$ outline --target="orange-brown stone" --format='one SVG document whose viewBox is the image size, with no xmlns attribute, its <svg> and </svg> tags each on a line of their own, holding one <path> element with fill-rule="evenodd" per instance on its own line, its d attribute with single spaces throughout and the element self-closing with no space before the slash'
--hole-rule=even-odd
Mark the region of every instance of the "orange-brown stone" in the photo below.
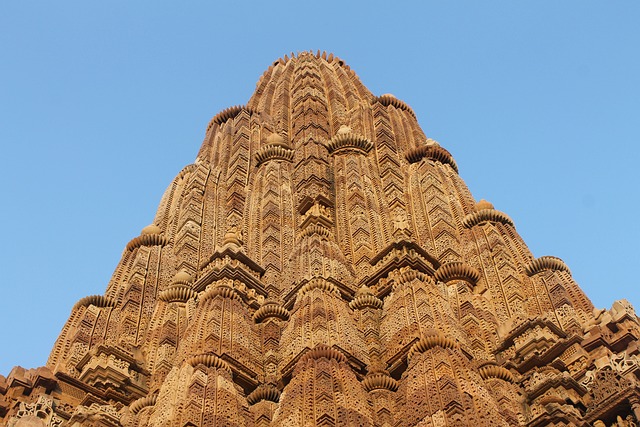
<svg viewBox="0 0 640 427">
<path fill-rule="evenodd" d="M 0 424 L 10 426 L 434 426 L 637 426 L 640 418 L 640 323 L 632 307 L 622 299 L 609 310 L 595 310 L 562 260 L 551 256 L 534 257 L 517 233 L 512 219 L 485 200 L 476 202 L 460 177 L 452 153 L 424 135 L 410 106 L 392 95 L 374 96 L 343 61 L 333 55 L 306 53 L 276 61 L 259 80 L 255 92 L 246 105 L 230 107 L 212 118 L 195 162 L 183 169 L 169 185 L 152 223 L 131 239 L 104 294 L 85 297 L 75 304 L 45 367 L 27 370 L 16 366 L 7 378 L 0 377 Z"/>
</svg>

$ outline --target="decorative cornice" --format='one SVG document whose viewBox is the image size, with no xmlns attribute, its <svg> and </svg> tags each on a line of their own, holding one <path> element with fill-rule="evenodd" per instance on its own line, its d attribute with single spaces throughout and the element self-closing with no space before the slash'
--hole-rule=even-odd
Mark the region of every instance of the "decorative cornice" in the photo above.
<svg viewBox="0 0 640 427">
<path fill-rule="evenodd" d="M 220 296 L 224 298 L 235 299 L 241 300 L 241 298 L 233 287 L 223 283 L 215 283 L 217 284 L 208 285 L 206 289 L 199 294 L 199 302 L 202 303 L 210 299 Z"/>
<path fill-rule="evenodd" d="M 159 294 L 158 299 L 165 302 L 170 303 L 176 302 L 183 303 L 187 302 L 189 299 L 194 298 L 197 294 L 191 287 L 184 285 L 175 285 L 166 289 Z"/>
<path fill-rule="evenodd" d="M 373 294 L 365 294 L 363 295 L 358 295 L 349 303 L 349 307 L 354 310 L 359 310 L 367 308 L 380 309 L 383 307 L 383 302 Z"/>
<path fill-rule="evenodd" d="M 496 351 L 502 351 L 515 344 L 515 340 L 522 335 L 528 330 L 534 330 L 536 327 L 545 328 L 555 335 L 552 339 L 555 341 L 561 338 L 566 338 L 568 334 L 561 329 L 561 328 L 548 318 L 538 317 L 526 319 L 514 326 L 503 338 L 501 344 L 497 347 Z"/>
<path fill-rule="evenodd" d="M 499 379 L 512 383 L 514 383 L 515 379 L 512 373 L 507 369 L 503 367 L 495 365 L 490 364 L 480 367 L 478 371 L 482 379 L 485 380 L 492 378 Z"/>
<path fill-rule="evenodd" d="M 384 372 L 374 372 L 369 374 L 363 379 L 362 383 L 366 391 L 369 392 L 375 390 L 385 389 L 394 392 L 398 389 L 398 385 L 397 381 L 390 376 Z"/>
<path fill-rule="evenodd" d="M 158 396 L 157 394 L 154 394 L 142 397 L 134 401 L 130 404 L 129 408 L 134 415 L 138 414 L 143 408 L 153 406 L 156 404 Z"/>
<path fill-rule="evenodd" d="M 110 388 L 106 390 L 97 388 L 70 375 L 60 371 L 55 373 L 56 378 L 60 383 L 64 383 L 63 389 L 68 385 L 81 392 L 85 397 L 85 402 L 90 399 L 98 399 L 120 402 L 126 405 L 128 405 L 137 399 L 144 396 L 136 396 L 126 395 L 122 392 Z"/>
<path fill-rule="evenodd" d="M 390 94 L 384 94 L 377 97 L 373 100 L 385 106 L 389 106 L 390 105 L 401 110 L 408 112 L 412 117 L 416 118 L 414 111 L 403 101 Z"/>
<path fill-rule="evenodd" d="M 173 276 L 171 284 L 174 285 L 179 285 L 188 286 L 190 287 L 193 281 L 193 277 L 185 270 L 181 269 Z"/>
<path fill-rule="evenodd" d="M 252 392 L 247 396 L 247 401 L 249 405 L 253 405 L 259 402 L 264 400 L 276 403 L 278 403 L 280 398 L 281 393 L 274 385 L 270 384 L 261 384 Z"/>
<path fill-rule="evenodd" d="M 256 154 L 256 166 L 259 166 L 264 163 L 270 160 L 281 160 L 289 162 L 293 161 L 294 150 L 278 145 L 267 145 L 259 149 L 259 150 Z"/>
<path fill-rule="evenodd" d="M 325 226 L 321 224 L 309 224 L 305 226 L 300 234 L 300 238 L 308 237 L 312 236 L 316 234 L 322 239 L 327 240 L 332 234 L 330 229 Z"/>
<path fill-rule="evenodd" d="M 93 305 L 100 308 L 111 307 L 115 307 L 116 303 L 111 299 L 102 295 L 90 295 L 92 296 L 87 296 L 79 300 L 73 307 L 74 310 L 84 306 L 84 307 L 88 307 L 89 305 Z"/>
<path fill-rule="evenodd" d="M 480 274 L 478 270 L 468 264 L 458 261 L 452 261 L 454 262 L 449 262 L 442 265 L 437 269 L 434 275 L 435 279 L 446 283 L 453 280 L 463 280 L 473 285 L 477 283 L 480 278 Z"/>
<path fill-rule="evenodd" d="M 435 335 L 431 335 L 423 337 L 413 345 L 408 354 L 408 358 L 411 359 L 415 353 L 423 353 L 435 347 L 439 347 L 447 349 L 459 349 L 459 344 L 453 339 L 443 335 L 441 332 Z"/>
<path fill-rule="evenodd" d="M 275 318 L 283 321 L 287 321 L 290 316 L 289 311 L 276 302 L 272 301 L 269 301 L 264 304 L 254 313 L 253 318 L 256 323 L 260 323 L 267 319 L 271 318 Z"/>
<path fill-rule="evenodd" d="M 376 267 L 388 260 L 391 257 L 403 254 L 409 255 L 413 257 L 419 257 L 424 259 L 428 263 L 430 272 L 432 272 L 434 264 L 439 265 L 438 261 L 415 242 L 408 240 L 401 240 L 392 243 L 370 260 L 370 264 L 375 267 Z"/>
<path fill-rule="evenodd" d="M 142 234 L 139 236 L 134 238 L 129 242 L 127 243 L 126 248 L 128 251 L 132 251 L 137 248 L 143 246 L 164 246 L 168 243 L 168 239 L 163 236 L 159 234 Z"/>
<path fill-rule="evenodd" d="M 212 118 L 207 129 L 208 130 L 215 124 L 220 125 L 238 116 L 242 111 L 246 111 L 251 114 L 255 112 L 248 107 L 244 105 L 237 105 L 225 109 L 221 111 Z"/>
<path fill-rule="evenodd" d="M 340 292 L 337 286 L 333 283 L 321 277 L 314 277 L 301 287 L 298 292 L 299 296 L 302 297 L 311 291 L 315 289 L 319 289 L 325 292 L 336 295 L 340 295 Z"/>
<path fill-rule="evenodd" d="M 176 180 L 177 179 L 181 179 L 186 175 L 189 173 L 193 172 L 197 167 L 197 165 L 195 164 L 190 164 L 186 166 L 178 173 Z"/>
<path fill-rule="evenodd" d="M 81 371 L 85 365 L 94 357 L 102 354 L 109 355 L 113 355 L 120 359 L 125 361 L 130 364 L 130 368 L 137 371 L 148 375 L 149 373 L 139 366 L 138 362 L 130 352 L 121 348 L 114 346 L 101 344 L 85 354 L 83 358 L 77 363 L 76 368 Z"/>
<path fill-rule="evenodd" d="M 203 365 L 210 368 L 223 369 L 231 373 L 231 368 L 228 363 L 217 356 L 210 353 L 206 353 L 193 356 L 187 359 L 186 362 L 193 367 L 197 367 L 199 365 Z"/>
<path fill-rule="evenodd" d="M 322 359 L 320 358 L 334 359 L 340 362 L 346 362 L 347 360 L 346 356 L 339 350 L 333 347 L 328 346 L 323 344 L 320 344 L 304 353 L 300 359 L 299 359 L 298 363 L 303 363 L 310 359 Z"/>
<path fill-rule="evenodd" d="M 463 220 L 463 225 L 467 228 L 471 228 L 475 226 L 486 222 L 499 223 L 506 225 L 514 226 L 512 219 L 504 213 L 493 209 L 483 209 L 476 212 L 470 214 L 466 216 Z"/>
<path fill-rule="evenodd" d="M 557 397 L 562 397 L 557 395 L 558 390 L 563 394 L 572 389 L 578 396 L 583 396 L 587 393 L 587 389 L 575 380 L 568 371 L 560 371 L 550 366 L 544 366 L 541 368 L 530 373 L 528 384 L 525 387 L 528 399 L 531 401 L 537 401 L 538 404 L 550 403 L 553 395 Z M 613 386 L 610 383 L 608 387 Z"/>
<path fill-rule="evenodd" d="M 333 292 L 337 290 L 336 296 L 348 301 L 352 298 L 353 293 L 351 289 L 333 277 L 315 276 L 309 279 L 303 279 L 294 283 L 282 300 L 284 301 L 283 305 L 286 309 L 291 311 L 296 302 L 300 300 L 304 295 L 313 289 L 321 289 L 326 292 Z M 329 284 L 322 284 L 323 281 Z M 305 287 L 304 291 L 301 290 Z"/>
<path fill-rule="evenodd" d="M 333 225 L 332 214 L 331 209 L 320 202 L 316 201 L 315 203 L 310 206 L 306 210 L 302 215 L 300 227 L 304 230 L 311 225 L 318 225 L 326 227 L 327 229 Z"/>
<path fill-rule="evenodd" d="M 238 280 L 246 285 L 248 288 L 253 289 L 260 295 L 266 295 L 266 292 L 262 284 L 260 279 L 265 270 L 252 260 L 237 247 L 233 245 L 228 245 L 220 249 L 217 249 L 213 255 L 201 265 L 201 275 L 193 286 L 196 291 L 200 291 L 206 288 L 209 284 L 222 279 L 229 279 Z"/>
<path fill-rule="evenodd" d="M 458 167 L 450 152 L 438 145 L 432 144 L 434 145 L 423 145 L 408 151 L 405 156 L 405 157 L 409 163 L 416 163 L 425 158 L 445 164 L 449 164 L 456 173 L 458 173 Z"/>
<path fill-rule="evenodd" d="M 533 260 L 525 266 L 525 273 L 530 277 L 543 271 L 547 270 L 558 271 L 562 271 L 570 273 L 569 269 L 562 259 L 552 256 L 542 256 L 538 258 Z"/>
<path fill-rule="evenodd" d="M 439 266 L 439 262 L 415 242 L 408 240 L 400 240 L 392 243 L 370 260 L 370 263 L 373 267 L 374 274 L 367 278 L 364 283 L 368 286 L 372 287 L 382 279 L 389 276 L 391 272 L 407 267 L 403 272 L 410 274 L 409 270 L 415 270 L 429 276 L 433 274 Z M 378 292 L 378 297 L 387 294 Z"/>
<path fill-rule="evenodd" d="M 426 282 L 432 281 L 431 276 L 426 273 L 412 268 L 408 266 L 404 266 L 390 273 L 389 276 L 395 282 L 394 289 L 397 285 L 401 285 L 409 283 L 415 280 Z"/>
<path fill-rule="evenodd" d="M 360 135 L 353 132 L 349 129 L 338 133 L 326 144 L 329 154 L 339 154 L 351 151 L 361 152 L 363 154 L 367 154 L 373 147 L 373 143 L 363 136 Z"/>
</svg>

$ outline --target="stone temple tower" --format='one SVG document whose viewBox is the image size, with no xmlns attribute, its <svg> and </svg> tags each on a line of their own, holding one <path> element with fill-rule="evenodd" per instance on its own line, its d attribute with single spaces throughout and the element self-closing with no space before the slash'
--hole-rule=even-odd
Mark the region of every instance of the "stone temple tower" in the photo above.
<svg viewBox="0 0 640 427">
<path fill-rule="evenodd" d="M 87 296 L 75 304 L 45 367 L 34 369 L 14 368 L 8 378 L 0 377 L 0 424 L 11 426 L 278 426 L 636 426 L 640 424 L 640 323 L 631 306 L 622 299 L 609 310 L 597 310 L 574 281 L 566 263 L 553 256 L 534 257 L 518 234 L 511 218 L 486 201 L 475 201 L 460 176 L 452 154 L 423 133 L 410 106 L 392 95 L 373 95 L 345 63 L 332 55 L 306 52 L 275 61 L 261 77 L 248 104 L 229 108 L 212 118 L 196 160 L 179 172 L 164 194 L 153 222 L 128 243 L 104 295 Z"/>
</svg>

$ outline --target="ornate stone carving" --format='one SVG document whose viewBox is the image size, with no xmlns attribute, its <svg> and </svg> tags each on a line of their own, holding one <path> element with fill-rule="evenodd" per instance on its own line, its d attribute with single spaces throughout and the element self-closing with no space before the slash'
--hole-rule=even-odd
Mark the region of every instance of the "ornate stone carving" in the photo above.
<svg viewBox="0 0 640 427">
<path fill-rule="evenodd" d="M 580 426 L 619 427 L 640 424 L 640 321 L 628 301 L 616 301 L 610 310 L 595 310 L 560 258 L 533 256 L 514 228 L 512 220 L 483 199 L 475 203 L 450 152 L 425 135 L 408 104 L 391 95 L 374 96 L 342 60 L 330 54 L 305 52 L 276 60 L 260 79 L 248 104 L 224 109 L 211 120 L 196 160 L 179 172 L 164 194 L 152 223 L 129 242 L 104 294 L 85 297 L 75 305 L 54 346 L 46 368 L 14 368 L 6 379 L 0 375 L 0 425 L 92 427 L 283 426 Z"/>
<path fill-rule="evenodd" d="M 149 407 L 155 405 L 157 398 L 157 394 L 151 394 L 153 395 L 146 396 L 138 399 L 131 403 L 130 409 L 133 414 L 137 414 L 139 412 L 144 408 Z"/>
<path fill-rule="evenodd" d="M 23 402 L 20 403 L 19 408 L 15 416 L 10 419 L 7 425 L 9 427 L 18 427 L 22 426 L 29 427 L 43 426 L 50 427 L 61 427 L 64 420 L 54 412 L 55 405 L 52 397 L 44 395 L 39 397 L 36 401 L 30 404 Z"/>
<path fill-rule="evenodd" d="M 452 280 L 463 280 L 473 285 L 476 284 L 480 277 L 480 273 L 474 268 L 461 262 L 454 261 L 441 265 L 435 273 L 434 276 L 436 280 L 440 280 L 446 283 Z"/>
<path fill-rule="evenodd" d="M 533 260 L 525 267 L 525 271 L 527 275 L 532 276 L 542 271 L 547 270 L 560 271 L 564 271 L 569 273 L 570 271 L 564 262 L 559 258 L 551 256 L 543 256 Z"/>
<path fill-rule="evenodd" d="M 283 307 L 274 301 L 266 301 L 253 315 L 255 322 L 260 323 L 269 318 L 275 318 L 281 320 L 288 320 L 290 316 L 289 312 Z"/>
<path fill-rule="evenodd" d="M 73 308 L 76 309 L 82 307 L 87 307 L 91 305 L 102 308 L 107 307 L 115 307 L 115 302 L 109 298 L 102 295 L 91 295 L 81 299 L 75 304 Z"/>
<path fill-rule="evenodd" d="M 487 203 L 488 207 L 485 207 L 479 203 L 478 210 L 464 217 L 462 221 L 466 228 L 470 228 L 487 222 L 494 223 L 500 223 L 505 225 L 514 226 L 512 219 L 509 216 L 502 212 L 495 210 L 492 205 Z"/>
<path fill-rule="evenodd" d="M 368 392 L 375 390 L 383 390 L 396 391 L 398 388 L 398 384 L 396 380 L 391 377 L 387 372 L 380 371 L 369 373 L 364 379 L 363 384 L 365 388 Z"/>
<path fill-rule="evenodd" d="M 252 112 L 252 110 L 246 106 L 240 105 L 236 105 L 223 110 L 212 118 L 210 126 L 214 124 L 220 125 L 231 119 L 235 118 L 240 112 L 245 111 Z"/>
<path fill-rule="evenodd" d="M 330 154 L 337 154 L 348 151 L 360 152 L 366 155 L 373 148 L 373 144 L 366 138 L 353 132 L 348 126 L 342 125 L 337 134 L 328 142 L 327 147 Z"/>
<path fill-rule="evenodd" d="M 415 114 L 411 108 L 404 101 L 397 99 L 394 95 L 390 94 L 384 94 L 374 99 L 376 101 L 385 106 L 392 106 L 396 108 L 407 112 L 415 118 Z"/>
<path fill-rule="evenodd" d="M 168 241 L 165 237 L 161 235 L 161 230 L 156 224 L 152 224 L 143 228 L 141 232 L 140 236 L 136 237 L 129 242 L 126 247 L 128 251 L 132 251 L 142 246 L 162 246 L 167 245 Z"/>
<path fill-rule="evenodd" d="M 264 384 L 257 387 L 252 393 L 247 396 L 247 400 L 249 405 L 253 405 L 261 401 L 265 400 L 273 402 L 278 403 L 281 393 L 274 385 L 270 384 Z"/>
<path fill-rule="evenodd" d="M 454 171 L 458 172 L 458 167 L 452 155 L 445 149 L 441 147 L 436 143 L 428 145 L 422 145 L 407 152 L 405 157 L 409 163 L 416 163 L 425 158 L 445 164 L 449 164 Z"/>
</svg>

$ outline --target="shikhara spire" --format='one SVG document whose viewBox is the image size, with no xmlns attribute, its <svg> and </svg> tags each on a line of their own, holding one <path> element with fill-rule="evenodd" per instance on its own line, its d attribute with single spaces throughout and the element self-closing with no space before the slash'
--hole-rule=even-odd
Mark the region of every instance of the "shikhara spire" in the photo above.
<svg viewBox="0 0 640 427">
<path fill-rule="evenodd" d="M 390 94 L 374 96 L 343 61 L 331 55 L 307 52 L 275 61 L 259 80 L 254 94 L 246 105 L 228 108 L 212 118 L 195 162 L 185 167 L 167 188 L 153 222 L 128 243 L 104 295 L 87 296 L 75 304 L 45 367 L 29 370 L 15 367 L 7 379 L 0 377 L 0 421 L 10 426 L 473 426 L 556 425 L 633 426 L 640 419 L 639 319 L 626 301 L 616 302 L 611 310 L 595 310 L 562 260 L 551 256 L 534 257 L 516 231 L 513 220 L 486 201 L 476 202 L 460 177 L 451 153 L 423 133 L 410 106 Z"/>
</svg>

